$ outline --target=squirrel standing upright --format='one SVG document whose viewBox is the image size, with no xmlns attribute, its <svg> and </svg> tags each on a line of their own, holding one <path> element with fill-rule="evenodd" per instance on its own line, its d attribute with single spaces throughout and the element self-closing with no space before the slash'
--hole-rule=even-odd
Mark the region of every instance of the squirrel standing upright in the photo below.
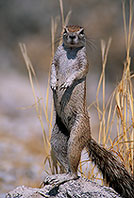
<svg viewBox="0 0 134 198">
<path fill-rule="evenodd" d="M 63 37 L 63 43 L 58 47 L 53 60 L 51 68 L 51 78 L 50 83 L 53 93 L 55 112 L 56 116 L 55 123 L 54 127 L 52 131 L 51 142 L 51 146 L 54 153 L 58 161 L 62 164 L 65 169 L 67 173 L 64 180 L 68 180 L 77 178 L 77 171 L 81 155 L 82 150 L 86 148 L 92 161 L 97 165 L 98 169 L 102 172 L 103 176 L 112 188 L 119 193 L 122 197 L 127 198 L 134 198 L 134 181 L 129 174 L 123 165 L 117 160 L 113 154 L 102 147 L 91 137 L 90 125 L 89 118 L 86 106 L 86 76 L 88 72 L 88 64 L 85 43 L 86 45 L 86 40 L 83 27 L 77 26 L 71 26 L 71 25 L 64 28 Z M 55 182 L 54 180 L 51 182 Z"/>
</svg>

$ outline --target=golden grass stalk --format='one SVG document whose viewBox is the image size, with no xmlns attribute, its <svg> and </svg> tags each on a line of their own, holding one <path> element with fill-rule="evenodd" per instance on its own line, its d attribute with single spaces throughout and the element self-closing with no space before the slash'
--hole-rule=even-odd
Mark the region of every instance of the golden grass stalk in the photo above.
<svg viewBox="0 0 134 198">
<path fill-rule="evenodd" d="M 103 144 L 105 144 L 105 136 L 106 138 L 105 133 L 105 109 L 106 111 L 105 106 L 105 70 L 107 59 L 108 53 L 112 39 L 110 38 L 109 38 L 107 46 L 106 45 L 104 41 L 102 39 L 101 43 L 102 59 L 102 71 L 99 82 L 97 90 L 96 97 L 97 110 L 100 123 L 99 134 L 99 144 L 100 142 L 102 133 L 103 131 Z M 100 108 L 99 99 L 99 91 L 100 93 L 101 83 L 103 86 L 102 85 L 103 93 L 103 107 L 102 111 Z"/>
<path fill-rule="evenodd" d="M 41 126 L 43 133 L 44 143 L 46 155 L 48 151 L 48 150 L 46 146 L 46 144 L 49 148 L 50 146 L 50 144 L 46 135 L 46 133 L 44 129 L 44 126 L 42 116 L 42 111 L 39 98 L 38 97 L 36 94 L 35 87 L 34 88 L 33 77 L 32 77 L 33 75 L 35 79 L 36 77 L 36 75 L 34 69 L 30 60 L 28 56 L 27 51 L 25 44 L 20 43 L 20 45 L 19 43 L 20 47 L 23 57 L 25 61 L 26 66 L 28 71 L 29 78 L 32 90 L 35 103 L 36 112 L 41 125 Z M 37 80 L 37 84 L 38 86 L 38 82 Z M 39 85 L 38 88 L 39 90 Z"/>
<path fill-rule="evenodd" d="M 61 0 L 59 0 L 60 8 L 61 14 L 62 28 L 63 30 L 65 22 L 64 17 L 64 12 L 63 5 L 63 1 Z"/>
</svg>

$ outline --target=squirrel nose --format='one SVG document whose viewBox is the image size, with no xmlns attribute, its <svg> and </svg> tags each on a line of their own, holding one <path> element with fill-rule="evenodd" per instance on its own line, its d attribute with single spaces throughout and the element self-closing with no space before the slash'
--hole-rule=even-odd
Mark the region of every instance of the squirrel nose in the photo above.
<svg viewBox="0 0 134 198">
<path fill-rule="evenodd" d="M 70 35 L 69 38 L 73 40 L 74 39 L 77 37 L 74 35 Z"/>
</svg>

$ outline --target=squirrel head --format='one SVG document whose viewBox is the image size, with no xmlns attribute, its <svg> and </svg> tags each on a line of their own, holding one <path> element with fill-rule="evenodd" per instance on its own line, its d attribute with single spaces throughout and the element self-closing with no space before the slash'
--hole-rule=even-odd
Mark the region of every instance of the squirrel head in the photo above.
<svg viewBox="0 0 134 198">
<path fill-rule="evenodd" d="M 64 29 L 63 36 L 63 44 L 67 47 L 75 48 L 80 47 L 81 47 L 85 46 L 86 38 L 85 40 L 84 28 L 79 26 L 69 25 L 70 26 L 66 26 Z"/>
</svg>

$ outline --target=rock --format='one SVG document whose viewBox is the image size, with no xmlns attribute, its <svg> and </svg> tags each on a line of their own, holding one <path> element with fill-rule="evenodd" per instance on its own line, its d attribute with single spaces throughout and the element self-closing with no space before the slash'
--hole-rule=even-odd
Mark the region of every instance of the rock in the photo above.
<svg viewBox="0 0 134 198">
<path fill-rule="evenodd" d="M 121 196 L 112 189 L 112 188 L 99 185 L 98 184 L 87 179 L 83 178 L 80 177 L 79 179 L 75 180 L 71 180 L 63 183 L 59 185 L 55 186 L 52 184 L 48 184 L 41 188 L 33 188 L 22 186 L 17 187 L 17 188 L 10 192 L 6 194 L 5 198 L 41 198 L 45 197 L 60 198 L 98 198 L 96 197 L 103 198 L 121 198 Z"/>
</svg>

